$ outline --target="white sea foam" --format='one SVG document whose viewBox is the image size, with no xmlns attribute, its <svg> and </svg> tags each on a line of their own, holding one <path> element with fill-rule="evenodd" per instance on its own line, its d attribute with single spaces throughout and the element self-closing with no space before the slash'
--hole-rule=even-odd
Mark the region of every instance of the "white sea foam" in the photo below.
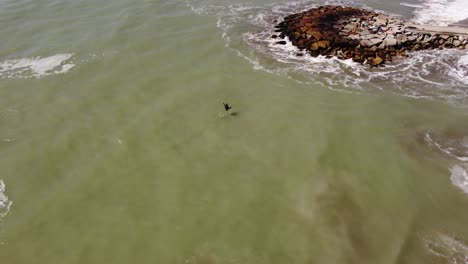
<svg viewBox="0 0 468 264">
<path fill-rule="evenodd" d="M 23 58 L 6 60 L 0 62 L 0 79 L 5 78 L 27 78 L 36 77 L 36 78 L 48 75 L 55 74 L 65 73 L 75 66 L 70 60 L 74 54 L 58 54 L 46 57 Z"/>
<path fill-rule="evenodd" d="M 5 193 L 5 185 L 3 181 L 1 179 L 0 181 L 0 220 L 8 214 L 13 203 L 11 200 L 9 200 Z"/>
<path fill-rule="evenodd" d="M 437 149 L 446 155 L 459 161 L 468 162 L 468 137 L 464 137 L 460 139 L 456 138 L 455 139 L 451 138 L 445 138 L 444 140 L 440 140 L 434 139 L 434 135 L 428 131 L 424 136 L 424 140 L 428 145 L 429 147 L 433 147 Z"/>
<path fill-rule="evenodd" d="M 449 72 L 449 76 L 456 79 L 465 84 L 468 85 L 468 55 L 465 55 L 460 57 L 460 58 L 453 68 L 453 70 Z"/>
<path fill-rule="evenodd" d="M 451 174 L 450 179 L 453 185 L 459 188 L 468 194 L 468 135 L 460 138 L 453 138 L 453 136 L 448 136 L 454 132 L 452 132 L 439 135 L 438 139 L 435 135 L 430 132 L 424 133 L 424 140 L 429 147 L 434 148 L 438 150 L 446 156 L 457 162 L 456 164 L 449 168 Z"/>
<path fill-rule="evenodd" d="M 420 0 L 421 4 L 414 12 L 415 17 L 414 17 L 413 21 L 417 23 L 423 24 L 438 25 L 443 26 L 466 19 L 468 16 L 468 0 Z"/>
<path fill-rule="evenodd" d="M 468 246 L 462 242 L 450 235 L 442 233 L 435 233 L 428 235 L 426 235 L 422 238 L 424 242 L 426 249 L 433 255 L 437 257 L 443 259 L 448 261 L 443 263 L 460 264 L 465 264 L 468 257 Z"/>
<path fill-rule="evenodd" d="M 459 64 L 461 65 L 468 66 L 468 54 L 461 56 L 459 60 Z"/>
<path fill-rule="evenodd" d="M 468 136 L 461 137 L 453 136 L 454 131 L 448 131 L 447 133 L 443 133 L 438 135 L 427 131 L 424 135 L 424 140 L 428 146 L 439 151 L 443 155 L 451 159 L 453 161 L 450 163 L 456 162 L 454 166 L 453 164 L 449 169 L 451 173 L 450 178 L 453 185 L 459 188 L 464 192 L 468 194 Z"/>
<path fill-rule="evenodd" d="M 468 194 L 468 169 L 466 166 L 462 165 L 454 165 L 450 170 L 451 174 L 450 178 L 453 184 L 454 185 L 459 188 L 464 192 Z"/>
</svg>

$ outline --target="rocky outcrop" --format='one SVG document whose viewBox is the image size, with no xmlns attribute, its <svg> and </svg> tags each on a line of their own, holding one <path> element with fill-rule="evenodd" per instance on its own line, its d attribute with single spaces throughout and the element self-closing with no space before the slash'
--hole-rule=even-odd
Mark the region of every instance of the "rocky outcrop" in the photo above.
<svg viewBox="0 0 468 264">
<path fill-rule="evenodd" d="M 420 32 L 410 25 L 403 19 L 358 8 L 335 6 L 321 6 L 304 12 L 286 16 L 283 21 L 276 25 L 276 34 L 271 37 L 276 38 L 287 38 L 302 51 L 307 51 L 313 56 L 335 56 L 341 59 L 348 59 L 373 66 L 383 65 L 386 61 L 392 61 L 393 56 L 406 56 L 407 52 L 425 49 L 452 48 L 463 49 L 468 48 L 468 41 L 466 36 Z M 286 44 L 285 40 L 279 40 L 276 44 Z"/>
</svg>

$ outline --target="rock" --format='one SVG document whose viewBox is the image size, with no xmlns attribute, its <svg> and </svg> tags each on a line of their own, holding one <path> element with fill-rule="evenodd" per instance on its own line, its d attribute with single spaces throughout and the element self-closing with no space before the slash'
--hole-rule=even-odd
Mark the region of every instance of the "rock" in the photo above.
<svg viewBox="0 0 468 264">
<path fill-rule="evenodd" d="M 392 37 L 386 37 L 383 42 L 385 46 L 395 46 L 397 44 L 397 40 L 392 36 Z"/>
<path fill-rule="evenodd" d="M 330 41 L 328 40 L 321 40 L 323 41 L 318 41 L 318 46 L 321 48 L 325 49 L 329 47 L 330 47 Z"/>
<path fill-rule="evenodd" d="M 382 43 L 382 39 L 378 38 L 374 38 L 370 40 L 372 43 L 372 45 L 377 45 L 381 43 Z"/>
<path fill-rule="evenodd" d="M 347 30 L 348 32 L 353 30 L 353 29 L 357 27 L 358 26 L 354 23 L 350 23 L 348 24 L 345 26 L 344 26 L 343 30 Z"/>
<path fill-rule="evenodd" d="M 425 35 L 424 39 L 421 41 L 424 43 L 432 42 L 435 38 L 434 36 L 429 35 Z"/>
<path fill-rule="evenodd" d="M 305 48 L 304 47 L 304 40 L 302 39 L 298 41 L 297 46 L 301 49 Z"/>
<path fill-rule="evenodd" d="M 360 42 L 361 45 L 365 47 L 369 47 L 373 46 L 378 45 L 382 42 L 382 40 L 378 38 L 374 38 L 372 39 L 365 39 Z"/>
<path fill-rule="evenodd" d="M 368 30 L 361 30 L 359 33 L 359 35 L 364 36 L 369 35 L 372 33 Z"/>
<path fill-rule="evenodd" d="M 359 34 L 359 38 L 362 40 L 368 40 L 374 37 L 376 36 L 374 35 L 372 35 L 368 34 L 370 35 L 365 35 Z"/>
<path fill-rule="evenodd" d="M 365 47 L 370 47 L 372 46 L 372 42 L 370 40 L 366 39 L 362 40 L 361 39 L 360 44 Z"/>
<path fill-rule="evenodd" d="M 352 59 L 361 63 L 366 62 L 374 66 L 380 65 L 392 60 L 392 56 L 406 56 L 406 51 L 450 47 L 465 48 L 467 44 L 466 37 L 447 34 L 442 35 L 423 33 L 418 32 L 415 27 L 408 26 L 403 19 L 393 17 L 359 8 L 332 6 L 327 5 L 314 8 L 300 13 L 287 16 L 276 27 L 279 33 L 272 36 L 272 38 L 281 38 L 288 37 L 292 44 L 302 51 L 295 55 L 303 56 L 302 50 L 306 49 L 312 57 L 321 55 L 327 57 L 336 56 L 342 59 Z M 274 43 L 285 45 L 287 41 L 278 41 Z"/>
<path fill-rule="evenodd" d="M 419 38 L 416 36 L 410 35 L 412 36 L 408 36 L 407 39 L 408 41 L 412 42 L 416 40 L 417 39 Z"/>
<path fill-rule="evenodd" d="M 397 36 L 397 40 L 401 42 L 401 43 L 405 43 L 408 39 L 406 36 L 406 35 L 401 34 Z"/>
<path fill-rule="evenodd" d="M 447 35 L 440 35 L 441 38 L 445 40 L 446 40 L 451 36 Z"/>
<path fill-rule="evenodd" d="M 355 40 L 359 40 L 362 38 L 358 35 L 349 35 L 348 38 L 351 39 Z"/>
<path fill-rule="evenodd" d="M 315 42 L 311 45 L 310 49 L 314 51 L 318 50 L 319 48 L 319 44 L 316 42 Z"/>
<path fill-rule="evenodd" d="M 376 56 L 376 57 L 369 60 L 370 65 L 375 66 L 377 66 L 383 63 L 383 59 L 378 56 Z"/>
<path fill-rule="evenodd" d="M 323 34 L 317 31 L 312 30 L 308 30 L 310 31 L 307 31 L 307 34 L 311 35 L 313 37 L 317 40 L 320 40 L 323 36 Z"/>
<path fill-rule="evenodd" d="M 345 47 L 349 46 L 349 40 L 344 38 L 337 38 L 334 43 L 335 46 L 340 47 Z"/>
</svg>

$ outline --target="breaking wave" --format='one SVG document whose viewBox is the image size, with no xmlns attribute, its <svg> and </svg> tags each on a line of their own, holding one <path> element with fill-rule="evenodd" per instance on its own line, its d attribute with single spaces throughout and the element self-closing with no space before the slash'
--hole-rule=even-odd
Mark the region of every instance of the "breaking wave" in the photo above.
<svg viewBox="0 0 468 264">
<path fill-rule="evenodd" d="M 187 0 L 187 5 L 196 13 L 202 15 L 211 15 L 217 17 L 217 25 L 220 30 L 226 46 L 251 63 L 254 69 L 285 76 L 301 83 L 312 86 L 320 86 L 335 90 L 355 93 L 384 91 L 415 98 L 423 98 L 446 101 L 462 106 L 468 102 L 468 71 L 463 64 L 465 52 L 457 50 L 437 50 L 413 52 L 408 58 L 401 58 L 381 68 L 371 68 L 353 62 L 349 60 L 328 59 L 320 56 L 316 58 L 312 57 L 307 54 L 301 54 L 288 40 L 286 45 L 279 45 L 275 43 L 279 40 L 273 38 L 275 21 L 280 22 L 286 15 L 306 10 L 316 6 L 327 4 L 357 6 L 351 1 L 305 1 L 292 2 L 262 6 L 250 6 L 246 4 L 233 5 L 229 2 L 216 2 L 208 0 L 202 1 Z"/>
<path fill-rule="evenodd" d="M 5 185 L 3 181 L 1 179 L 0 182 L 0 219 L 6 216 L 9 212 L 13 202 L 10 200 L 8 198 L 5 193 Z"/>
<path fill-rule="evenodd" d="M 23 58 L 0 61 L 0 79 L 15 78 L 28 78 L 35 77 L 37 78 L 53 74 L 58 74 L 67 72 L 75 66 L 70 60 L 74 54 L 58 54 L 51 56 L 47 57 L 43 57 Z"/>
<path fill-rule="evenodd" d="M 415 17 L 413 19 L 414 22 L 422 24 L 426 24 L 444 26 L 466 19 L 468 16 L 468 0 L 457 0 L 453 1 L 447 0 L 420 0 L 420 4 L 413 7 L 417 7 L 414 12 Z"/>
<path fill-rule="evenodd" d="M 464 192 L 468 194 L 468 136 L 461 137 L 458 135 L 450 136 L 451 133 L 447 133 L 436 136 L 432 133 L 428 132 L 424 136 L 424 140 L 429 147 L 437 149 L 440 153 L 451 159 L 455 164 L 450 167 L 449 170 L 451 174 L 450 177 L 452 184 L 460 189 Z"/>
</svg>

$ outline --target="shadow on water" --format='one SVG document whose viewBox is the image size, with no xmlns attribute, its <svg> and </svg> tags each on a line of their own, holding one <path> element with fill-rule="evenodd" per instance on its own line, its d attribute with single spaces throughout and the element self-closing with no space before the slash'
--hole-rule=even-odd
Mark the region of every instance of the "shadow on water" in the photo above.
<svg viewBox="0 0 468 264">
<path fill-rule="evenodd" d="M 218 116 L 222 118 L 226 118 L 230 116 L 236 117 L 239 116 L 239 112 L 226 112 L 224 113 L 219 113 Z"/>
</svg>

